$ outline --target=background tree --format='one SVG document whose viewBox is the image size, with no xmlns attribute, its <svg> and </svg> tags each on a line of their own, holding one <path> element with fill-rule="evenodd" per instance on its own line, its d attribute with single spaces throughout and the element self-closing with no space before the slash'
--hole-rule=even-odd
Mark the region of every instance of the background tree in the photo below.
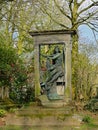
<svg viewBox="0 0 98 130">
<path fill-rule="evenodd" d="M 1 43 L 1 40 L 0 42 L 0 87 L 2 88 L 1 91 L 1 96 L 2 98 L 6 97 L 10 97 L 9 96 L 8 92 L 9 93 L 8 89 L 9 91 L 9 86 L 11 86 L 11 79 L 14 78 L 15 75 L 13 74 L 15 74 L 14 71 L 13 67 L 15 66 L 18 61 L 19 58 L 18 57 L 15 52 L 17 51 L 10 46 L 8 48 L 5 44 Z M 4 92 L 5 94 L 7 89 L 7 93 L 5 96 Z M 4 43 L 4 38 L 3 41 Z"/>
<path fill-rule="evenodd" d="M 8 96 L 16 102 L 19 103 L 27 102 L 33 100 L 34 98 L 34 90 L 32 90 L 34 86 L 30 84 L 33 79 L 31 81 L 31 78 L 33 78 L 33 74 L 30 73 L 33 72 L 33 61 L 32 63 L 33 57 L 32 59 L 33 54 L 31 53 L 33 50 L 33 43 L 32 39 L 28 33 L 31 28 L 32 25 L 35 21 L 35 17 L 38 10 L 33 10 L 34 6 L 32 8 L 32 1 L 31 3 L 27 1 L 17 0 L 19 1 L 15 0 L 14 1 L 6 2 L 3 1 L 2 5 L 0 5 L 1 9 L 0 16 L 0 29 L 2 33 L 0 33 L 0 42 L 1 46 L 0 46 L 2 49 L 2 45 L 4 46 L 2 55 L 0 52 L 0 59 L 2 59 L 3 63 L 1 61 L 2 65 L 2 69 L 1 67 L 0 70 L 1 72 L 3 68 L 4 75 L 3 73 L 3 78 L 0 74 L 1 83 L 0 85 L 3 91 L 1 91 L 1 97 L 3 98 L 5 97 L 3 93 L 3 92 L 5 93 L 4 88 L 6 87 L 8 91 Z M 11 66 L 8 60 L 11 60 L 9 59 L 15 60 L 15 63 Z M 30 56 L 31 58 L 27 66 L 27 62 L 28 60 Z M 8 69 L 7 67 L 8 65 Z"/>
<path fill-rule="evenodd" d="M 78 43 L 79 41 L 78 28 L 82 25 L 84 24 L 88 26 L 92 31 L 94 35 L 95 36 L 96 36 L 95 34 L 98 30 L 98 25 L 97 21 L 98 9 L 97 4 L 98 4 L 97 0 L 89 0 L 89 2 L 86 0 L 68 0 L 64 1 L 56 0 L 51 1 L 43 0 L 41 1 L 39 1 L 40 8 L 42 12 L 42 14 L 46 14 L 51 20 L 51 24 L 53 21 L 56 25 L 55 28 L 51 28 L 54 29 L 59 29 L 76 30 L 77 33 L 72 36 L 72 70 L 73 70 L 72 73 L 73 81 L 75 82 L 72 82 L 74 88 L 78 89 L 79 83 L 78 84 L 79 76 L 80 76 L 78 71 L 80 71 L 76 69 L 78 68 L 79 70 L 78 65 L 82 62 L 84 55 L 81 56 L 79 53 L 79 47 L 78 49 L 79 43 Z M 85 65 L 87 65 L 89 71 L 92 68 L 92 66 L 87 56 L 85 59 Z M 82 77 L 83 81 L 85 79 L 85 75 L 83 79 Z M 79 58 L 82 58 L 80 62 L 79 59 Z M 91 68 L 89 68 L 89 66 L 90 64 Z M 48 5 L 52 5 L 51 7 Z M 86 84 L 85 88 L 87 86 Z M 88 64 L 86 63 L 89 63 L 89 65 Z M 45 22 L 44 23 L 45 25 Z"/>
<path fill-rule="evenodd" d="M 81 54 L 79 54 L 79 50 L 78 45 L 79 46 L 78 40 L 79 36 L 78 29 L 81 25 L 85 24 L 90 28 L 91 28 L 95 37 L 95 31 L 97 32 L 98 23 L 97 19 L 98 11 L 98 7 L 94 5 L 98 4 L 97 0 L 89 0 L 89 3 L 88 0 L 65 0 L 67 1 L 61 0 L 36 0 L 32 1 L 26 0 L 13 0 L 15 1 L 6 2 L 2 1 L 4 2 L 0 5 L 1 10 L 0 15 L 0 30 L 2 31 L 2 35 L 0 35 L 1 41 L 4 37 L 4 44 L 9 45 L 13 47 L 17 50 L 19 56 L 20 55 L 24 55 L 28 52 L 32 52 L 33 50 L 33 43 L 32 39 L 29 35 L 28 32 L 34 30 L 38 30 L 36 31 L 43 30 L 50 30 L 61 29 L 76 30 L 76 34 L 72 36 L 72 43 L 73 47 L 72 56 L 72 64 L 73 84 L 74 90 L 76 90 L 75 88 L 78 88 L 80 80 L 79 78 L 80 70 L 82 71 L 82 67 L 78 61 L 82 62 L 83 59 L 86 65 L 89 61 L 90 66 L 92 66 L 87 54 L 85 58 L 85 56 Z M 82 60 L 79 60 L 79 56 L 80 58 Z M 77 69 L 78 65 L 80 67 Z M 90 52 L 91 51 L 87 52 L 90 53 Z M 76 80 L 79 79 L 79 81 Z M 86 78 L 81 78 L 84 79 Z"/>
</svg>

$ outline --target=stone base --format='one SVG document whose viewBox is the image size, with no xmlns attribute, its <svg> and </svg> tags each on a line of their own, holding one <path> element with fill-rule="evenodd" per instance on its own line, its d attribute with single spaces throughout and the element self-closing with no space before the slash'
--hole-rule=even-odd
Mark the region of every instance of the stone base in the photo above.
<svg viewBox="0 0 98 130">
<path fill-rule="evenodd" d="M 66 101 L 62 100 L 48 100 L 47 96 L 46 95 L 42 95 L 40 96 L 39 97 L 39 98 L 41 101 L 42 106 L 45 107 L 49 107 L 54 108 L 63 107 L 67 105 Z"/>
</svg>

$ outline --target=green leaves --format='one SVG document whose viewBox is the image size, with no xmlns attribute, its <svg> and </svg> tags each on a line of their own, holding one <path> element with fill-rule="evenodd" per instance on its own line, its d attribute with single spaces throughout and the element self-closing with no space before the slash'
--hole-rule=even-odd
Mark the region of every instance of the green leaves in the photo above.
<svg viewBox="0 0 98 130">
<path fill-rule="evenodd" d="M 21 65 L 22 67 L 21 63 L 22 64 L 20 59 L 16 52 L 16 50 L 10 46 L 8 46 L 0 44 L 0 80 L 2 83 L 2 85 L 9 85 L 11 84 L 11 80 L 13 76 L 13 81 L 17 76 L 17 80 L 21 72 Z M 17 74 L 18 71 L 18 76 Z"/>
</svg>

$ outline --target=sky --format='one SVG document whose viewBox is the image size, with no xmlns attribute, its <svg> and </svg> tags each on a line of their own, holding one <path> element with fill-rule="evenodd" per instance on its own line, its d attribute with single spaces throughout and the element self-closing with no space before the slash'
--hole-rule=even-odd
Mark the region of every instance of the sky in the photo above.
<svg viewBox="0 0 98 130">
<path fill-rule="evenodd" d="M 81 40 L 86 40 L 86 42 L 96 42 L 95 37 L 94 39 L 94 35 L 91 29 L 86 25 L 82 25 L 79 27 L 79 31 L 80 41 L 81 43 Z M 82 8 L 86 8 L 84 7 L 87 6 L 91 4 L 93 2 L 90 0 L 85 0 L 84 4 L 83 2 Z M 97 41 L 98 39 L 98 32 L 96 35 Z M 95 2 L 98 1 L 98 0 L 94 0 Z M 80 1 L 82 0 L 78 0 Z M 94 6 L 94 8 L 95 8 L 95 7 Z"/>
<path fill-rule="evenodd" d="M 96 42 L 95 38 L 94 38 L 94 35 L 92 31 L 87 25 L 82 25 L 79 27 L 79 42 L 80 44 L 83 44 L 85 45 L 88 44 L 88 45 L 91 44 L 91 45 L 95 45 L 96 46 L 96 50 L 94 52 L 92 51 L 90 55 L 90 59 L 91 59 L 92 63 L 96 61 L 98 63 L 98 51 L 97 52 L 98 48 L 97 47 L 98 46 L 98 42 Z M 98 41 L 98 33 L 96 34 L 97 41 Z M 97 45 L 97 46 L 96 45 Z M 90 53 L 90 52 L 89 53 Z M 94 53 L 95 52 L 95 53 Z"/>
<path fill-rule="evenodd" d="M 96 43 L 95 37 L 94 39 L 94 35 L 91 29 L 86 25 L 81 25 L 79 28 L 79 40 L 81 43 L 83 39 L 85 42 L 94 42 L 96 45 L 95 41 Z M 98 39 L 98 32 L 96 35 L 97 41 Z"/>
</svg>

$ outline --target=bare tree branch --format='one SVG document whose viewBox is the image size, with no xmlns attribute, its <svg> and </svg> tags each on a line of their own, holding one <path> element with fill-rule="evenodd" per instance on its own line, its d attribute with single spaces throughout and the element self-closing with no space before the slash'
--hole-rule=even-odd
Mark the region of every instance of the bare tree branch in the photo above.
<svg viewBox="0 0 98 130">
<path fill-rule="evenodd" d="M 63 24 L 59 22 L 54 18 L 50 15 L 52 14 L 50 14 L 45 10 L 41 9 L 42 11 L 48 15 L 51 19 L 52 20 L 57 24 L 61 26 L 62 27 L 67 28 L 65 29 L 69 29 L 69 27 L 68 27 Z"/>
<path fill-rule="evenodd" d="M 94 2 L 96 3 L 93 3 L 88 6 L 80 11 L 78 14 L 79 15 L 86 11 L 92 7 L 96 4 L 98 3 L 98 2 Z"/>
<path fill-rule="evenodd" d="M 91 18 L 93 16 L 98 13 L 98 11 L 94 12 L 96 13 L 89 13 L 88 16 L 83 17 L 83 18 L 80 16 L 79 15 L 80 19 L 76 22 L 80 24 Z"/>
<path fill-rule="evenodd" d="M 90 22 L 90 24 L 96 28 L 98 28 L 98 24 L 97 24 L 94 22 Z"/>
<path fill-rule="evenodd" d="M 79 4 L 77 5 L 81 6 L 86 0 L 81 0 L 83 1 L 79 2 Z"/>
<path fill-rule="evenodd" d="M 93 0 L 91 0 L 95 5 L 93 6 L 98 6 L 98 0 L 97 2 Z"/>
<path fill-rule="evenodd" d="M 69 7 L 71 15 L 72 18 L 72 8 L 73 0 L 69 0 Z"/>
<path fill-rule="evenodd" d="M 97 40 L 95 32 L 97 32 L 98 34 L 98 30 L 96 28 L 92 27 L 91 23 L 90 22 L 86 22 L 83 24 L 85 24 L 92 30 L 96 43 L 97 41 Z"/>
<path fill-rule="evenodd" d="M 49 9 L 48 11 L 44 5 L 44 2 L 43 1 L 39 1 L 39 3 L 43 6 L 38 8 L 40 8 L 40 9 L 43 13 L 48 15 L 52 21 L 64 28 L 67 29 L 68 29 L 70 28 L 58 21 L 56 20 L 58 19 L 54 19 L 56 18 L 52 16 L 50 12 L 49 14 Z M 51 9 L 50 10 L 51 12 Z M 52 13 L 53 13 L 53 12 L 52 11 Z"/>
<path fill-rule="evenodd" d="M 67 16 L 67 13 L 62 9 L 61 8 L 57 3 L 56 0 L 54 0 L 56 6 L 64 16 L 65 16 L 69 19 L 71 20 L 71 18 L 68 14 Z"/>
</svg>

